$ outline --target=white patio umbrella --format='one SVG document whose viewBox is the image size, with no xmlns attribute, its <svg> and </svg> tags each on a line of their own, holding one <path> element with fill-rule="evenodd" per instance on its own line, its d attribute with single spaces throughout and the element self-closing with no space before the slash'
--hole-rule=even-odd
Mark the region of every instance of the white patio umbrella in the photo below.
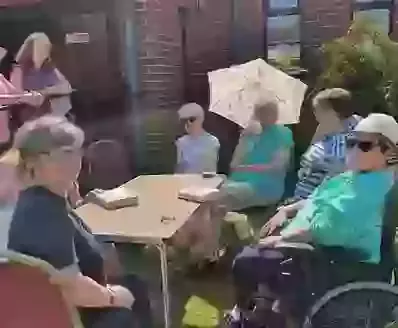
<svg viewBox="0 0 398 328">
<path fill-rule="evenodd" d="M 268 64 L 263 59 L 257 59 L 244 64 L 214 71 L 208 73 L 210 88 L 210 106 L 209 110 L 234 122 L 243 127 L 245 127 L 252 116 L 254 105 L 260 101 L 269 100 L 277 101 L 279 105 L 279 124 L 293 124 L 299 122 L 301 106 L 303 101 L 307 85 Z"/>
</svg>

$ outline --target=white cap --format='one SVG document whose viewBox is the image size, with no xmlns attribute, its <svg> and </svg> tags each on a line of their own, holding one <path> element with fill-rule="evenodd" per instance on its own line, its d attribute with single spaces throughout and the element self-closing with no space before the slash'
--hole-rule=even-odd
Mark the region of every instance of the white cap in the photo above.
<svg viewBox="0 0 398 328">
<path fill-rule="evenodd" d="M 359 122 L 355 129 L 356 132 L 375 133 L 380 134 L 390 140 L 393 144 L 398 145 L 398 124 L 395 119 L 391 116 L 385 114 L 375 113 L 365 118 Z"/>
<path fill-rule="evenodd" d="M 203 108 L 199 105 L 195 103 L 188 103 L 184 105 L 179 109 L 178 114 L 180 119 L 186 119 L 192 117 L 199 118 L 203 118 L 204 116 L 204 112 Z"/>
</svg>

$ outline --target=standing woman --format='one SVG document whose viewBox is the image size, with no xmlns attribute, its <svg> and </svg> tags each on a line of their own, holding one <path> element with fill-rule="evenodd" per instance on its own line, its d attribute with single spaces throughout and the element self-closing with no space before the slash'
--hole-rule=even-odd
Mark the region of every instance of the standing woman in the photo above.
<svg viewBox="0 0 398 328">
<path fill-rule="evenodd" d="M 32 91 L 36 91 L 43 95 L 46 100 L 40 111 L 36 111 L 34 115 L 25 112 L 22 118 L 22 121 L 29 119 L 35 118 L 44 114 L 49 113 L 60 116 L 64 116 L 72 109 L 70 97 L 72 90 L 71 85 L 62 73 L 57 68 L 51 58 L 52 44 L 46 34 L 37 32 L 28 36 L 19 50 L 16 56 L 16 63 L 11 74 L 11 81 L 15 86 L 21 90 Z"/>
<path fill-rule="evenodd" d="M 80 218 L 72 213 L 66 198 L 73 188 L 81 167 L 82 147 L 84 139 L 84 132 L 64 118 L 53 116 L 42 116 L 23 125 L 15 135 L 14 147 L 19 153 L 19 173 L 24 185 L 17 202 L 8 235 L 8 248 L 15 251 L 47 261 L 59 271 L 57 282 L 71 303 L 79 308 L 83 323 L 85 328 L 130 328 L 135 326 L 148 328 L 152 327 L 149 302 L 145 286 L 137 277 L 131 276 L 120 277 L 117 281 L 110 282 L 104 271 L 104 248 L 99 244 Z"/>
<path fill-rule="evenodd" d="M 10 115 L 9 111 L 12 106 L 21 104 L 30 105 L 33 110 L 41 105 L 43 101 L 43 97 L 39 93 L 35 92 L 21 92 L 0 73 L 0 155 L 9 148 L 11 142 L 12 136 L 12 129 L 10 125 Z M 8 51 L 4 48 L 0 47 L 0 63 L 6 55 Z"/>
</svg>

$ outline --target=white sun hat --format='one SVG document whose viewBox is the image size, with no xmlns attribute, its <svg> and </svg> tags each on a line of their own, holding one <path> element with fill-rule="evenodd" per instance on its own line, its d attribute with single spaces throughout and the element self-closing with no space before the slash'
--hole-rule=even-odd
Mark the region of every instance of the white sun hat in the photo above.
<svg viewBox="0 0 398 328">
<path fill-rule="evenodd" d="M 197 118 L 203 118 L 204 116 L 204 109 L 199 104 L 193 103 L 188 103 L 184 105 L 179 109 L 178 114 L 180 119 L 187 119 L 192 117 Z"/>
</svg>

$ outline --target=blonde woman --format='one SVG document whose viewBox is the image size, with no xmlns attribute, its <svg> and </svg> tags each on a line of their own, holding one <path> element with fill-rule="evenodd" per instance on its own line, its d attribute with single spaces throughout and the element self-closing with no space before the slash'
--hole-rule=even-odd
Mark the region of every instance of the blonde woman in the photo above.
<svg viewBox="0 0 398 328">
<path fill-rule="evenodd" d="M 11 139 L 12 132 L 11 132 L 9 116 L 9 110 L 11 105 L 22 104 L 27 104 L 33 107 L 36 107 L 41 105 L 43 101 L 43 96 L 36 92 L 21 92 L 0 73 L 0 153 L 8 149 Z M 1 47 L 0 48 L 0 63 L 7 53 L 7 50 Z"/>
<path fill-rule="evenodd" d="M 52 43 L 45 33 L 32 33 L 25 41 L 17 53 L 16 58 L 17 65 L 13 69 L 11 76 L 11 81 L 15 86 L 21 90 L 32 91 L 36 91 L 43 95 L 46 99 L 45 106 L 42 107 L 42 113 L 38 112 L 36 116 L 48 112 L 55 115 L 65 116 L 71 109 L 70 95 L 72 91 L 71 85 L 65 77 L 57 68 L 51 58 Z"/>
</svg>

